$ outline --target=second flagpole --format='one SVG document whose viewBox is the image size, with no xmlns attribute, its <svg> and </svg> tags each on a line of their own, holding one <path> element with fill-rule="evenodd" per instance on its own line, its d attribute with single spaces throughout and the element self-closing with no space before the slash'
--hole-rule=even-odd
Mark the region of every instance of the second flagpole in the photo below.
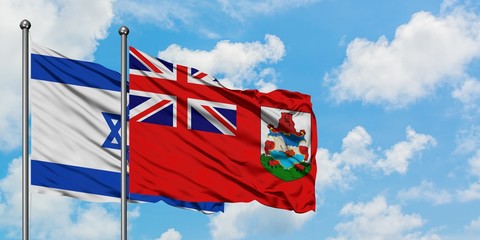
<svg viewBox="0 0 480 240">
<path fill-rule="evenodd" d="M 29 240 L 29 230 L 30 200 L 30 194 L 29 190 L 30 186 L 30 169 L 29 146 L 29 132 L 28 128 L 29 108 L 29 31 L 31 24 L 27 19 L 20 22 L 20 27 L 22 30 L 22 98 L 22 240 Z"/>
<path fill-rule="evenodd" d="M 121 240 L 127 240 L 127 156 L 127 131 L 128 127 L 127 126 L 127 35 L 129 34 L 129 30 L 126 26 L 122 26 L 119 30 L 119 33 L 121 37 Z"/>
</svg>

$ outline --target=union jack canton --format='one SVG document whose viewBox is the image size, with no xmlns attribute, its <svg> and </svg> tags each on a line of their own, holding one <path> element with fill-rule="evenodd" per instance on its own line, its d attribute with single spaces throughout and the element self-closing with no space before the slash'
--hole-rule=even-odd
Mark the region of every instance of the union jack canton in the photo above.
<svg viewBox="0 0 480 240">
<path fill-rule="evenodd" d="M 211 94 L 211 87 L 218 87 L 223 88 L 216 78 L 194 68 L 168 62 L 159 58 L 155 58 L 130 46 L 130 101 L 129 105 L 130 111 L 130 122 L 141 122 L 177 128 L 186 128 L 190 130 L 235 136 L 237 129 L 236 123 L 237 106 L 231 102 L 220 102 L 215 100 L 215 96 Z M 209 88 L 203 95 L 201 91 L 189 91 L 192 87 L 199 88 Z"/>
</svg>

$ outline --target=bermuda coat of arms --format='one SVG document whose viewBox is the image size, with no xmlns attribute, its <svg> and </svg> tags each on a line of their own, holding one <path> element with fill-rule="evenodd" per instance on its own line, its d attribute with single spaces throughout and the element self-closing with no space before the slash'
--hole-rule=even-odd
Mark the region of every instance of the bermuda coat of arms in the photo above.
<svg viewBox="0 0 480 240">
<path fill-rule="evenodd" d="M 260 159 L 263 167 L 273 175 L 285 181 L 292 181 L 303 177 L 309 173 L 311 169 L 310 161 L 311 159 L 309 145 L 310 147 L 310 114 L 279 109 L 262 107 L 262 152 Z"/>
</svg>

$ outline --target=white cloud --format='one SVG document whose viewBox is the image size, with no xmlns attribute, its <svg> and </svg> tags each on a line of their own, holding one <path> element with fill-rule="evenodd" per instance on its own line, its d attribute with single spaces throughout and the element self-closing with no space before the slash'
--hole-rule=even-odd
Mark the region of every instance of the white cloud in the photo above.
<svg viewBox="0 0 480 240">
<path fill-rule="evenodd" d="M 368 147 L 371 145 L 372 141 L 371 137 L 363 127 L 357 126 L 347 134 L 347 135 L 342 141 L 342 151 L 338 156 L 348 165 L 353 167 L 365 165 L 371 165 L 375 158 L 375 153 Z"/>
<path fill-rule="evenodd" d="M 246 26 L 242 24 L 246 22 L 253 16 L 264 15 L 271 15 L 307 5 L 320 0 L 278 0 L 236 1 L 224 0 L 210 1 L 188 0 L 179 1 L 159 0 L 117 0 L 115 6 L 115 13 L 120 16 L 123 21 L 126 21 L 132 17 L 140 22 L 154 24 L 163 28 L 176 31 L 182 29 L 196 32 L 204 37 L 212 39 L 217 39 L 226 34 L 225 30 L 217 31 L 213 29 L 219 26 L 230 26 L 230 29 L 242 29 Z M 217 20 L 223 18 L 221 23 Z M 210 14 L 202 14 L 206 12 Z M 216 24 L 209 24 L 212 22 Z"/>
<path fill-rule="evenodd" d="M 255 88 L 258 89 L 263 92 L 269 92 L 274 90 L 277 89 L 276 82 L 277 84 L 277 75 L 274 69 L 272 68 L 265 68 L 259 73 L 258 77 L 259 81 L 255 83 Z"/>
<path fill-rule="evenodd" d="M 99 204 L 79 204 L 76 200 L 61 196 L 32 194 L 31 199 L 31 210 L 30 225 L 31 237 L 35 239 L 115 239 L 119 237 L 119 219 Z M 0 217 L 0 228 L 9 232 L 10 237 L 15 238 L 19 237 L 21 229 L 21 208 L 22 198 L 21 177 L 21 159 L 16 159 L 11 162 L 9 167 L 7 176 L 0 180 Z"/>
<path fill-rule="evenodd" d="M 215 12 L 219 9 L 234 19 L 243 22 L 248 17 L 256 15 L 271 15 L 275 13 L 310 4 L 319 0 L 256 0 L 239 1 L 221 0 L 214 2 L 210 2 L 194 0 L 186 0 L 181 2 L 177 2 L 164 0 L 139 0 L 135 1 L 129 0 L 118 0 L 116 11 L 121 14 L 130 15 L 143 22 L 151 22 L 170 29 L 175 27 L 178 23 L 185 24 L 194 24 L 200 20 L 197 13 L 199 10 L 214 12 L 217 14 L 222 12 Z"/>
<path fill-rule="evenodd" d="M 21 159 L 19 158 L 13 160 L 8 168 L 8 172 L 6 177 L 0 180 L 0 216 L 4 216 L 0 220 L 0 226 L 9 227 L 20 227 L 21 225 L 22 194 L 21 175 Z"/>
<path fill-rule="evenodd" d="M 285 47 L 281 39 L 274 35 L 266 35 L 264 44 L 259 42 L 235 43 L 228 41 L 219 41 L 211 51 L 195 50 L 187 49 L 175 44 L 170 45 L 168 48 L 158 53 L 158 57 L 169 61 L 194 67 L 209 74 L 216 76 L 222 83 L 228 87 L 242 88 L 246 85 L 253 84 L 257 84 L 261 87 L 265 86 L 269 90 L 275 87 L 276 78 L 275 71 L 271 68 L 261 68 L 260 65 L 264 64 L 275 63 L 281 60 L 285 53 Z"/>
<path fill-rule="evenodd" d="M 166 231 L 167 232 L 162 233 L 160 237 L 155 240 L 181 240 L 182 238 L 182 237 L 181 233 L 177 231 L 173 228 L 171 228 Z"/>
<path fill-rule="evenodd" d="M 468 160 L 468 170 L 472 175 L 477 177 L 479 181 L 471 183 L 469 187 L 466 189 L 461 190 L 457 190 L 457 197 L 459 201 L 464 202 L 480 200 L 480 150 L 477 150 L 475 154 Z"/>
<path fill-rule="evenodd" d="M 191 22 L 196 15 L 194 10 L 196 1 L 182 1 L 182 2 L 163 0 L 147 0 L 137 1 L 129 0 L 118 0 L 115 6 L 115 10 L 119 15 L 126 16 L 132 16 L 142 22 L 151 22 L 168 29 L 174 28 L 177 24 L 177 22 L 184 23 Z"/>
<path fill-rule="evenodd" d="M 341 158 L 337 157 L 331 157 L 328 150 L 322 148 L 317 150 L 316 161 L 317 159 L 317 165 L 316 188 L 317 192 L 320 192 L 324 189 L 328 187 L 337 185 L 342 188 L 348 188 L 349 183 L 353 181 L 355 177 L 351 171 L 351 168 L 343 162 Z"/>
<path fill-rule="evenodd" d="M 32 40 L 38 43 L 55 49 L 72 58 L 92 59 L 99 39 L 105 38 L 113 16 L 112 7 L 112 0 L 92 0 L 84 1 L 68 0 L 64 1 L 46 0 L 33 1 L 23 0 L 2 0 L 0 4 L 0 29 L 2 29 L 2 43 L 0 47 L 0 56 L 9 56 L 1 58 L 2 72 L 0 95 L 0 120 L 0 150 L 10 150 L 20 145 L 21 99 L 21 31 L 19 27 L 20 20 L 29 19 L 32 24 L 30 31 Z"/>
<path fill-rule="evenodd" d="M 371 167 L 376 156 L 372 149 L 369 148 L 372 141 L 371 137 L 363 127 L 357 126 L 348 133 L 346 137 L 342 141 L 342 152 L 338 153 L 333 153 L 331 156 L 327 149 L 319 149 L 316 156 L 317 162 L 317 178 L 316 182 L 317 190 L 320 191 L 326 187 L 330 186 L 337 185 L 343 188 L 347 188 L 350 182 L 354 180 L 355 177 L 352 171 L 354 168 L 361 167 Z"/>
<path fill-rule="evenodd" d="M 286 233 L 296 230 L 301 229 L 304 224 L 315 216 L 315 213 L 311 211 L 303 214 L 299 214 L 289 211 L 267 207 L 260 204 L 255 201 L 250 203 L 246 203 L 226 204 L 224 213 L 220 213 L 210 217 L 210 223 L 209 223 L 212 239 L 231 240 L 244 239 L 250 235 L 254 235 L 266 233 L 270 235 Z M 275 228 L 270 227 L 275 225 Z"/>
<path fill-rule="evenodd" d="M 54 224 L 49 223 L 45 225 L 50 219 L 58 217 L 58 211 L 53 207 L 52 212 L 55 215 L 48 219 L 43 216 L 39 220 L 42 224 L 36 224 L 41 226 L 36 228 L 38 231 L 37 235 L 45 236 L 45 239 L 87 239 L 91 240 L 96 239 L 100 240 L 103 239 L 117 239 L 120 231 L 119 226 L 120 225 L 119 220 L 104 208 L 97 204 L 95 205 L 92 204 L 84 208 L 82 207 L 76 207 L 76 209 L 70 209 L 70 212 L 66 212 L 67 216 L 69 216 L 74 213 L 76 216 L 70 219 L 66 222 Z"/>
<path fill-rule="evenodd" d="M 417 200 L 422 200 L 426 201 L 431 202 L 435 205 L 439 205 L 449 203 L 453 200 L 451 196 L 446 190 L 436 190 L 434 184 L 428 181 L 422 181 L 419 186 L 412 187 L 408 189 L 403 189 L 397 193 L 397 198 L 402 201 Z"/>
<path fill-rule="evenodd" d="M 429 233 L 423 234 L 419 232 L 417 232 L 415 233 L 408 234 L 402 239 L 405 240 L 438 240 L 445 239 L 435 233 Z"/>
<path fill-rule="evenodd" d="M 436 145 L 436 141 L 432 136 L 421 134 L 416 133 L 411 127 L 407 127 L 406 133 L 407 137 L 407 141 L 403 141 L 394 145 L 393 147 L 387 150 L 385 154 L 387 158 L 379 160 L 376 164 L 376 167 L 383 170 L 385 174 L 389 175 L 390 174 L 395 171 L 402 174 L 405 174 L 408 168 L 409 162 L 413 157 L 415 155 L 419 153 L 429 147 Z"/>
<path fill-rule="evenodd" d="M 472 233 L 475 232 L 480 234 L 480 217 L 478 218 L 473 220 L 466 226 L 465 227 L 466 232 Z"/>
<path fill-rule="evenodd" d="M 440 11 L 443 13 L 444 13 L 450 10 L 456 6 L 457 6 L 458 0 L 443 0 L 443 1 L 440 7 Z"/>
<path fill-rule="evenodd" d="M 468 160 L 470 168 L 471 173 L 476 176 L 480 178 L 480 150 L 477 150 L 476 154 L 473 156 Z"/>
<path fill-rule="evenodd" d="M 462 84 L 460 88 L 456 89 L 452 92 L 452 96 L 462 102 L 467 110 L 473 110 L 477 109 L 478 104 L 480 100 L 480 81 L 479 81 L 475 79 L 469 78 Z"/>
<path fill-rule="evenodd" d="M 104 39 L 113 18 L 112 0 L 89 0 L 83 1 L 67 0 L 63 1 L 43 0 L 33 2 L 25 0 L 18 1 L 14 0 L 2 1 L 4 5 L 0 9 L 2 21 L 2 29 L 7 29 L 13 36 L 21 36 L 18 25 L 23 18 L 29 19 L 32 24 L 30 31 L 32 40 L 38 43 L 54 49 L 71 58 L 93 60 L 93 54 L 98 44 L 98 40 Z M 19 37 L 15 37 L 18 46 L 20 47 Z M 19 52 L 14 47 L 11 52 Z"/>
<path fill-rule="evenodd" d="M 372 201 L 365 203 L 348 203 L 340 210 L 340 215 L 353 218 L 349 221 L 343 222 L 336 225 L 335 229 L 338 233 L 337 237 L 332 239 L 409 239 L 413 239 L 412 236 L 418 236 L 414 239 L 420 239 L 420 234 L 412 231 L 413 230 L 423 226 L 425 224 L 425 220 L 417 214 L 403 214 L 399 205 L 389 205 L 383 196 L 377 196 Z"/>
<path fill-rule="evenodd" d="M 450 231 L 450 233 L 447 233 L 443 234 L 441 239 L 455 240 L 459 239 L 464 240 L 478 240 L 480 235 L 480 217 L 476 219 L 471 220 L 468 224 L 463 227 L 463 229 L 456 229 L 456 231 Z"/>
<path fill-rule="evenodd" d="M 478 149 L 480 149 L 480 126 L 476 125 L 473 125 L 468 128 L 462 129 L 457 132 L 455 141 L 457 146 L 456 147 L 455 152 L 458 153 L 468 154 L 469 153 L 474 152 Z"/>
<path fill-rule="evenodd" d="M 128 218 L 131 219 L 136 219 L 140 217 L 140 208 L 141 207 L 137 206 L 133 209 L 128 211 L 127 214 Z"/>
<path fill-rule="evenodd" d="M 480 182 L 476 182 L 471 184 L 468 189 L 462 190 L 458 190 L 457 193 L 457 197 L 461 202 L 465 202 L 477 200 L 480 200 Z"/>
<path fill-rule="evenodd" d="M 416 156 L 429 147 L 435 145 L 435 140 L 432 136 L 423 134 L 416 133 L 409 125 L 406 130 L 406 134 L 407 140 L 399 142 L 383 152 L 384 157 L 381 157 L 382 153 L 375 151 L 372 147 L 372 138 L 363 127 L 357 126 L 348 133 L 346 137 L 342 140 L 342 152 L 330 154 L 328 150 L 320 148 L 317 152 L 317 164 L 318 168 L 317 181 L 317 190 L 321 190 L 326 187 L 336 185 L 344 188 L 348 187 L 349 183 L 355 179 L 353 169 L 362 168 L 373 170 L 382 170 L 384 174 L 388 175 L 393 172 L 397 172 L 404 175 L 407 172 L 410 161 Z"/>
<path fill-rule="evenodd" d="M 303 6 L 319 1 L 320 0 L 260 0 L 262 1 L 254 0 L 246 0 L 242 1 L 228 0 L 217 0 L 222 6 L 224 11 L 232 17 L 241 21 L 244 21 L 246 17 L 257 15 L 272 14 L 281 11 Z"/>
<path fill-rule="evenodd" d="M 434 93 L 437 87 L 451 79 L 455 81 L 465 78 L 467 65 L 475 58 L 480 57 L 480 47 L 478 43 L 480 39 L 480 17 L 475 14 L 459 9 L 454 9 L 439 16 L 435 16 L 427 12 L 419 12 L 414 14 L 409 22 L 398 27 L 393 40 L 389 41 L 384 35 L 374 42 L 361 38 L 356 38 L 348 45 L 346 58 L 341 66 L 325 76 L 325 80 L 331 84 L 331 96 L 338 101 L 359 100 L 364 102 L 385 105 L 389 107 L 402 107 Z"/>
</svg>

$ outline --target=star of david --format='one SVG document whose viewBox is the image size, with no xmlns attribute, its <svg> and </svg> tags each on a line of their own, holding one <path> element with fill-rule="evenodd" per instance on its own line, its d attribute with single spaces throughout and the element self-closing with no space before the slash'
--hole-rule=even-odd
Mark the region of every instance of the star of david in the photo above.
<svg viewBox="0 0 480 240">
<path fill-rule="evenodd" d="M 110 132 L 101 147 L 108 148 L 116 149 L 120 150 L 121 148 L 121 137 L 119 131 L 121 128 L 121 123 L 120 119 L 121 115 L 103 112 L 102 113 L 102 114 L 106 122 L 110 129 Z"/>
</svg>

